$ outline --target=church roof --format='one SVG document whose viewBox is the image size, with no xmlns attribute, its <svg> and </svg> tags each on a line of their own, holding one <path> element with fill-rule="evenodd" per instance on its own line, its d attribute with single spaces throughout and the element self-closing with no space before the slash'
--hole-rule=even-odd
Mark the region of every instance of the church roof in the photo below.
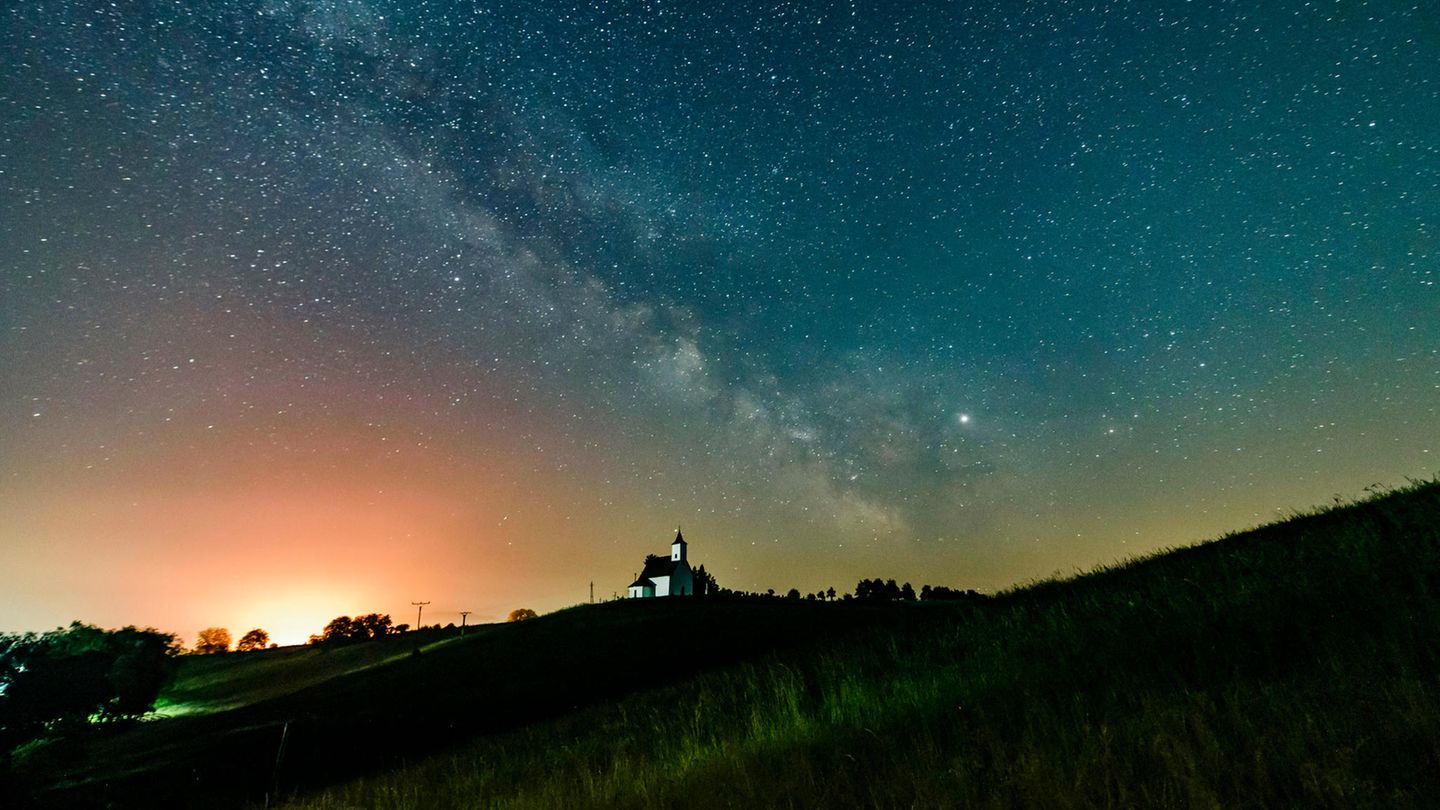
<svg viewBox="0 0 1440 810">
<path fill-rule="evenodd" d="M 672 545 L 679 544 L 684 545 L 688 545 L 684 539 L 681 530 L 677 528 L 677 532 L 676 537 L 674 541 L 672 541 Z"/>
<path fill-rule="evenodd" d="M 668 576 L 673 574 L 679 562 L 666 558 L 652 558 L 647 560 L 646 566 L 639 576 L 637 582 L 642 582 L 650 578 Z"/>
</svg>

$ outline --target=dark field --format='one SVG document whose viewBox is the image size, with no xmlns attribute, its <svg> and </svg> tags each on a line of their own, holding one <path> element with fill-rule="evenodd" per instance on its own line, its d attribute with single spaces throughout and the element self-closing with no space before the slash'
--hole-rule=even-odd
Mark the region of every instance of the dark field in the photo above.
<svg viewBox="0 0 1440 810">
<path fill-rule="evenodd" d="M 523 624 L 477 628 L 466 637 L 409 637 L 333 651 L 287 650 L 187 661 L 166 706 L 175 716 L 81 742 L 34 751 L 22 772 L 41 803 L 62 806 L 219 806 L 287 800 L 306 808 L 397 807 L 879 806 L 884 807 L 1433 807 L 1440 795 L 1440 488 L 1432 483 L 1069 580 L 1037 584 L 976 605 L 917 603 L 875 605 L 694 599 L 575 608 Z M 278 770 L 275 757 L 285 722 L 290 728 Z"/>
</svg>

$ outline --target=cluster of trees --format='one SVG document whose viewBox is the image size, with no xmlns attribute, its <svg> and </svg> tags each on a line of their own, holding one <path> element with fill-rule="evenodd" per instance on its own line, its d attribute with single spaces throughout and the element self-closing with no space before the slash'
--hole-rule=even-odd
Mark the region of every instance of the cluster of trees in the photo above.
<svg viewBox="0 0 1440 810">
<path fill-rule="evenodd" d="M 903 586 L 899 586 L 894 579 L 883 581 L 877 578 L 873 580 L 869 579 L 861 579 L 854 590 L 854 598 L 863 601 L 914 601 L 918 598 L 916 592 L 910 583 L 906 582 Z"/>
<path fill-rule="evenodd" d="M 199 633 L 193 652 L 197 654 L 216 654 L 230 651 L 231 635 L 227 628 L 211 627 L 203 630 Z M 246 652 L 278 646 L 270 643 L 268 632 L 258 627 L 245 633 L 234 648 L 238 652 Z"/>
<path fill-rule="evenodd" d="M 42 634 L 0 635 L 0 756 L 31 739 L 64 732 L 94 722 L 110 722 L 138 718 L 151 710 L 161 690 L 174 673 L 173 659 L 184 650 L 176 636 L 149 628 L 128 627 L 110 631 L 75 621 L 69 627 Z"/>
<path fill-rule="evenodd" d="M 983 594 L 973 589 L 954 589 L 944 586 L 934 586 L 924 585 L 920 592 L 920 600 L 925 601 L 982 601 L 988 598 Z"/>
<path fill-rule="evenodd" d="M 856 586 L 854 597 L 859 600 L 878 601 L 922 601 L 949 601 L 982 600 L 986 597 L 972 589 L 963 590 L 942 586 L 923 585 L 918 594 L 909 582 L 897 586 L 895 579 L 882 580 L 878 579 L 862 579 Z"/>
<path fill-rule="evenodd" d="M 703 564 L 692 570 L 694 595 L 704 596 L 718 593 L 720 589 L 714 576 L 707 572 Z"/>
<path fill-rule="evenodd" d="M 823 588 L 803 595 L 798 588 L 792 588 L 780 595 L 773 589 L 762 592 L 738 591 L 715 587 L 711 578 L 712 587 L 707 592 L 712 595 L 736 598 L 784 598 L 793 600 L 820 601 L 850 601 L 855 600 L 868 602 L 964 600 L 980 601 L 988 598 L 974 590 L 963 590 L 942 586 L 923 585 L 918 593 L 911 583 L 897 584 L 895 579 L 861 579 L 852 593 L 839 594 L 834 587 Z M 696 594 L 701 592 L 697 585 Z"/>
<path fill-rule="evenodd" d="M 377 639 L 390 635 L 405 633 L 410 629 L 408 624 L 395 625 L 388 614 L 371 613 L 355 617 L 340 616 L 330 621 L 319 635 L 312 635 L 309 640 L 309 644 L 339 645 Z"/>
</svg>

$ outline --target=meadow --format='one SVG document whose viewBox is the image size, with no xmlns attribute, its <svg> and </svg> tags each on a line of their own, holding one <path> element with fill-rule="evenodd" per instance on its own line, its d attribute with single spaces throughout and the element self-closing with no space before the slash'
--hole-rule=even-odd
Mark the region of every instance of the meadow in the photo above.
<svg viewBox="0 0 1440 810">
<path fill-rule="evenodd" d="M 1430 807 L 1440 796 L 1440 489 L 1431 484 L 1065 581 L 1036 584 L 933 624 L 876 630 L 817 653 L 776 655 L 468 747 L 294 800 L 296 808 L 409 807 L 869 806 L 880 807 Z M 950 611 L 945 605 L 900 606 L 915 611 Z"/>
<path fill-rule="evenodd" d="M 1440 797 L 1440 485 L 1428 483 L 1065 580 L 1034 583 L 978 604 L 912 603 L 881 604 L 696 599 L 580 607 L 515 625 L 483 627 L 465 638 L 434 637 L 418 656 L 401 646 L 377 646 L 350 666 L 324 661 L 320 650 L 257 652 L 183 673 L 165 701 L 173 716 L 36 756 L 29 767 L 36 802 L 52 805 L 286 806 L 296 808 L 640 807 L 1431 807 Z"/>
</svg>

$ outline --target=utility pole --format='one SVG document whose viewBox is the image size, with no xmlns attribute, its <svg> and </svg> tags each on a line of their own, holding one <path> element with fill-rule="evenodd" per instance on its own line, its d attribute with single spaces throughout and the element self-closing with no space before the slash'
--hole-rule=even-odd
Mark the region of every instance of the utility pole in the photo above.
<svg viewBox="0 0 1440 810">
<path fill-rule="evenodd" d="M 461 637 L 465 634 L 466 623 L 468 615 L 474 611 L 460 611 L 460 615 L 462 616 Z"/>
<path fill-rule="evenodd" d="M 417 606 L 417 617 L 416 630 L 419 630 L 422 626 L 421 621 L 421 617 L 423 614 L 423 607 L 431 603 L 429 601 L 423 601 L 419 602 L 411 602 L 412 606 Z"/>
<path fill-rule="evenodd" d="M 594 602 L 594 584 L 592 580 L 589 584 L 589 601 L 592 605 Z"/>
</svg>

